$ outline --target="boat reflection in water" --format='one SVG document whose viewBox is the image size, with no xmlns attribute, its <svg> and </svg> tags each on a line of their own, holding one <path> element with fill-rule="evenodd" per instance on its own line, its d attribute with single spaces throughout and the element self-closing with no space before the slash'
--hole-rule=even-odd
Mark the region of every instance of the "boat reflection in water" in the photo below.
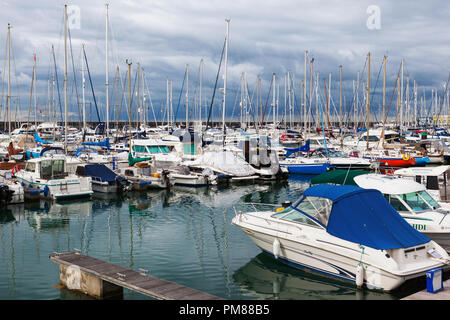
<svg viewBox="0 0 450 320">
<path fill-rule="evenodd" d="M 425 281 L 412 281 L 404 285 L 399 291 L 392 293 L 364 290 L 359 290 L 347 283 L 331 279 L 327 279 L 289 266 L 280 262 L 264 252 L 261 252 L 246 264 L 234 272 L 233 277 L 234 282 L 241 288 L 242 295 L 250 298 L 255 297 L 259 299 L 302 300 L 332 300 L 337 298 L 340 300 L 396 300 L 413 293 L 417 292 L 417 288 L 421 286 L 425 289 Z"/>
</svg>

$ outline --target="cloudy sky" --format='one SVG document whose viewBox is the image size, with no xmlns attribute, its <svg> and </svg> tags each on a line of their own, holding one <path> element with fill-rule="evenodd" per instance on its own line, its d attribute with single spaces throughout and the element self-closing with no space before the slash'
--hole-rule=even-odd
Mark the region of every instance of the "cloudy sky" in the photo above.
<svg viewBox="0 0 450 320">
<path fill-rule="evenodd" d="M 300 81 L 304 76 L 304 53 L 308 49 L 308 73 L 310 60 L 314 57 L 314 72 L 319 72 L 320 96 L 324 94 L 323 83 L 332 74 L 332 96 L 335 106 L 339 105 L 339 65 L 343 67 L 343 83 L 345 104 L 349 105 L 353 98 L 352 88 L 358 71 L 365 74 L 367 54 L 371 54 L 371 89 L 374 95 L 374 108 L 378 108 L 382 90 L 382 56 L 387 55 L 387 100 L 390 100 L 401 59 L 405 60 L 404 79 L 415 80 L 419 87 L 419 99 L 425 93 L 428 105 L 433 87 L 442 95 L 450 72 L 450 36 L 449 30 L 450 4 L 446 1 L 381 1 L 255 0 L 228 1 L 170 0 L 123 0 L 109 2 L 109 77 L 110 103 L 114 104 L 123 93 L 127 58 L 132 62 L 132 86 L 138 62 L 144 70 L 146 102 L 152 120 L 154 111 L 158 121 L 165 113 L 166 79 L 173 81 L 173 108 L 178 110 L 177 121 L 185 118 L 185 94 L 181 89 L 187 64 L 189 68 L 190 115 L 194 118 L 193 100 L 198 94 L 200 59 L 204 61 L 202 88 L 203 114 L 209 107 L 226 31 L 226 18 L 230 18 L 227 93 L 227 116 L 238 115 L 241 73 L 245 72 L 251 97 L 256 101 L 257 76 L 261 78 L 261 99 L 264 106 L 268 96 L 273 72 L 280 86 L 280 109 L 284 109 L 284 78 L 287 71 L 292 72 L 296 109 L 300 102 Z M 63 14 L 64 4 L 75 6 L 69 13 L 72 55 L 69 51 L 69 109 L 72 120 L 79 119 L 77 100 L 81 99 L 81 75 L 82 43 L 85 48 L 100 118 L 105 119 L 105 2 L 95 0 L 70 2 L 49 0 L 33 1 L 7 1 L 1 0 L 0 25 L 2 98 L 1 122 L 4 118 L 7 87 L 7 25 L 11 22 L 11 93 L 17 119 L 28 112 L 33 63 L 33 55 L 37 54 L 37 95 L 39 112 L 47 113 L 45 105 L 51 100 L 49 85 L 54 68 L 51 51 L 54 45 L 61 103 L 64 109 L 64 51 Z M 86 100 L 92 106 L 88 114 L 95 121 L 97 117 L 93 105 L 93 96 L 86 73 Z M 216 93 L 213 115 L 221 114 L 221 93 Z M 118 65 L 120 74 L 120 89 L 115 89 L 115 76 Z M 122 107 L 122 120 L 127 116 L 126 95 Z M 111 120 L 115 120 L 116 111 L 110 110 Z M 59 109 L 58 97 L 55 92 L 58 113 Z M 224 86 L 221 77 L 218 87 Z M 150 96 L 153 108 L 148 103 Z"/>
</svg>

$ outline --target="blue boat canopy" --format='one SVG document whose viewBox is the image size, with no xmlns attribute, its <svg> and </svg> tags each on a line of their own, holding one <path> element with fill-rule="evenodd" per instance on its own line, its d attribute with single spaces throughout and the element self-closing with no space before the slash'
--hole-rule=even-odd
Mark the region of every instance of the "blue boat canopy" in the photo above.
<svg viewBox="0 0 450 320">
<path fill-rule="evenodd" d="M 109 151 L 110 149 L 110 145 L 109 138 L 107 138 L 103 141 L 99 142 L 83 142 L 82 144 L 85 146 L 95 146 L 106 147 Z"/>
<path fill-rule="evenodd" d="M 326 185 L 324 184 L 311 187 L 304 192 L 304 196 L 318 197 L 330 199 L 333 203 L 327 226 L 327 232 L 336 237 L 376 249 L 385 250 L 399 248 L 406 248 L 427 243 L 430 239 L 410 226 L 405 220 L 389 203 L 384 197 L 380 191 L 373 189 L 364 189 L 356 186 L 348 185 Z"/>
<path fill-rule="evenodd" d="M 34 139 L 37 144 L 52 144 L 52 142 L 51 141 L 43 140 L 40 136 L 39 138 L 38 132 L 35 132 Z"/>
<path fill-rule="evenodd" d="M 310 151 L 310 140 L 308 139 L 305 144 L 306 145 L 301 146 L 297 148 L 284 148 L 286 151 L 285 159 L 290 157 L 293 153 L 300 152 L 306 152 Z"/>
<path fill-rule="evenodd" d="M 117 174 L 104 165 L 102 164 L 86 164 L 84 167 L 84 172 L 85 173 L 81 174 L 85 176 L 96 177 L 102 180 L 100 181 L 107 182 L 112 182 L 116 180 L 116 178 Z"/>
</svg>

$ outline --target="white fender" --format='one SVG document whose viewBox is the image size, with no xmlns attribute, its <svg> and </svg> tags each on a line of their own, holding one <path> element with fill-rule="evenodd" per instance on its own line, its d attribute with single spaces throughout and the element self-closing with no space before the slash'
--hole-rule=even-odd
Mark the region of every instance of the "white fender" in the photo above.
<svg viewBox="0 0 450 320">
<path fill-rule="evenodd" d="M 280 243 L 278 239 L 276 238 L 275 237 L 273 244 L 273 253 L 276 259 L 278 259 L 278 257 L 280 254 L 281 249 L 280 248 Z"/>
<path fill-rule="evenodd" d="M 363 264 L 359 263 L 356 268 L 356 285 L 358 289 L 361 289 L 363 285 L 364 274 L 364 270 L 362 265 Z"/>
</svg>

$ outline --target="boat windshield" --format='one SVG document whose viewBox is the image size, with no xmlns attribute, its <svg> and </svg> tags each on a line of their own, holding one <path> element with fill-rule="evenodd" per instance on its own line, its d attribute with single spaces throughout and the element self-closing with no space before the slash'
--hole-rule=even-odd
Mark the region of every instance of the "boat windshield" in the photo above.
<svg viewBox="0 0 450 320">
<path fill-rule="evenodd" d="M 328 154 L 330 158 L 347 158 L 347 156 L 341 152 L 339 151 L 334 150 L 330 150 Z"/>
<path fill-rule="evenodd" d="M 322 226 L 326 227 L 327 225 L 332 206 L 332 201 L 328 199 L 316 197 L 307 197 L 298 203 L 293 205 L 294 210 L 288 210 L 291 208 L 288 208 L 280 212 L 273 215 L 273 217 L 292 221 L 310 225 L 318 227 L 318 221 Z"/>
<path fill-rule="evenodd" d="M 420 191 L 414 192 L 398 195 L 395 196 L 402 200 L 415 212 L 421 212 L 427 210 L 438 208 L 439 204 L 424 190 Z"/>
</svg>

